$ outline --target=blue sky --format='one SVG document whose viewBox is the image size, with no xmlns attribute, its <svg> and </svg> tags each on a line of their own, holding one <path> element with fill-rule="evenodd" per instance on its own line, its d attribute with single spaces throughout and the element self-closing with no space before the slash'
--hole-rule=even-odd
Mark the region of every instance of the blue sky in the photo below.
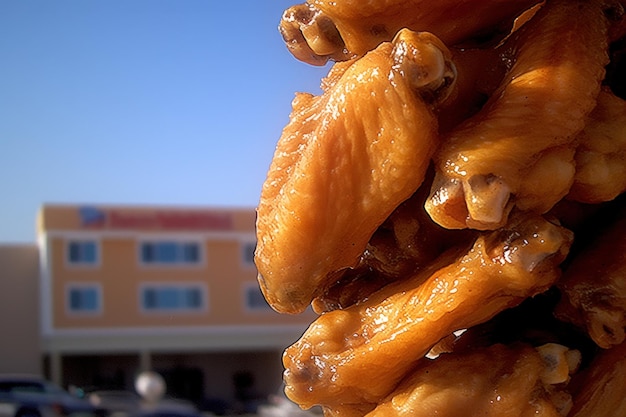
<svg viewBox="0 0 626 417">
<path fill-rule="evenodd" d="M 276 27 L 284 9 L 301 1 L 267 0 L 220 1 L 211 0 L 0 0 L 0 196 L 0 243 L 26 243 L 35 242 L 35 217 L 40 206 L 46 203 L 245 207 L 255 207 L 280 132 L 287 122 L 295 91 L 319 92 L 319 82 L 328 69 L 313 67 L 295 60 L 286 49 Z"/>
</svg>

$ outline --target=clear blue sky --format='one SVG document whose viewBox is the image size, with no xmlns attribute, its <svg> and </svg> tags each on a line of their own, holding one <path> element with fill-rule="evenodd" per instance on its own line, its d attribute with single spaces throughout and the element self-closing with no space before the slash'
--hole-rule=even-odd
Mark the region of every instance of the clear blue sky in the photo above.
<svg viewBox="0 0 626 417">
<path fill-rule="evenodd" d="M 286 123 L 295 91 L 319 92 L 319 82 L 328 69 L 312 67 L 295 60 L 286 49 L 276 27 L 285 8 L 301 1 L 273 0 L 0 0 L 0 225 L 0 243 L 34 243 L 36 212 L 43 203 L 255 207 L 280 132 Z"/>
</svg>

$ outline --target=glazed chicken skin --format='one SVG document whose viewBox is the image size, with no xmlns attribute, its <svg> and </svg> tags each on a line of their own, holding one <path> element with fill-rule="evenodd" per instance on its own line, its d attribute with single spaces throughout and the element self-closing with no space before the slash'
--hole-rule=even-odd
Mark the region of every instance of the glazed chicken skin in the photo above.
<svg viewBox="0 0 626 417">
<path fill-rule="evenodd" d="M 367 298 L 375 291 L 392 282 L 403 279 L 428 266 L 432 261 L 451 247 L 470 244 L 476 237 L 476 232 L 470 230 L 460 231 L 444 229 L 430 219 L 423 206 L 432 182 L 433 170 L 429 169 L 424 182 L 415 194 L 399 205 L 396 209 L 374 233 L 361 256 L 358 265 L 345 271 L 337 277 L 336 282 L 315 298 L 312 304 L 313 310 L 319 314 L 326 311 L 346 308 Z"/>
<path fill-rule="evenodd" d="M 391 42 L 382 44 L 359 60 L 342 67 L 338 75 L 331 76 L 322 95 L 298 94 L 293 104 L 293 111 L 280 139 L 262 191 L 257 213 L 257 245 L 255 260 L 259 273 L 259 283 L 270 305 L 279 312 L 298 313 L 305 309 L 316 295 L 323 291 L 335 272 L 355 266 L 371 236 L 400 203 L 410 197 L 422 183 L 432 155 L 438 143 L 437 124 L 433 109 L 447 97 L 454 83 L 455 70 L 446 47 L 432 34 L 403 30 Z"/>
<path fill-rule="evenodd" d="M 365 417 L 387 417 L 392 416 L 405 417 L 467 417 L 470 409 L 473 416 L 490 417 L 564 417 L 571 408 L 572 404 L 571 397 L 564 387 L 578 364 L 578 360 L 568 360 L 572 353 L 566 348 L 547 354 L 546 350 L 555 351 L 557 346 L 542 346 L 537 349 L 525 344 L 505 345 L 499 344 L 466 352 L 444 354 L 433 360 L 423 361 L 406 377 L 394 391 Z"/>
<path fill-rule="evenodd" d="M 575 157 L 577 146 L 565 145 L 550 148 L 540 153 L 536 161 L 522 171 L 524 180 L 518 184 L 515 195 L 511 196 L 517 209 L 545 214 L 567 195 L 574 182 L 577 167 Z M 509 204 L 510 208 L 514 204 Z"/>
<path fill-rule="evenodd" d="M 479 113 L 464 122 L 447 136 L 435 157 L 437 173 L 426 209 L 436 222 L 448 228 L 496 229 L 506 222 L 506 216 L 514 205 L 544 213 L 566 194 L 574 178 L 573 160 L 569 164 L 564 156 L 573 152 L 575 135 L 583 129 L 586 115 L 594 108 L 608 58 L 606 37 L 609 24 L 602 1 L 554 0 L 546 3 L 530 21 L 513 34 L 502 48 L 509 50 L 513 65 L 501 84 Z M 555 176 L 552 170 L 533 167 L 544 153 L 560 147 L 569 147 L 546 165 L 562 168 Z M 524 199 L 522 184 L 528 176 L 542 179 L 546 193 L 542 194 L 533 193 Z M 556 179 L 557 185 L 546 185 Z"/>
<path fill-rule="evenodd" d="M 285 369 L 284 378 L 287 396 L 305 408 L 318 404 L 338 414 L 342 409 L 357 406 L 361 409 L 369 403 L 372 410 L 376 403 L 389 394 L 406 373 L 441 339 L 456 330 L 466 328 L 486 321 L 501 311 L 518 304 L 523 300 L 544 291 L 556 281 L 560 274 L 558 266 L 568 252 L 572 237 L 569 231 L 539 217 L 513 216 L 511 224 L 501 230 L 480 236 L 465 255 L 445 254 L 427 268 L 407 279 L 390 284 L 360 303 L 342 310 L 333 310 L 318 317 L 300 339 L 286 350 L 283 359 Z"/>
<path fill-rule="evenodd" d="M 576 171 L 573 184 L 567 196 L 568 199 L 586 203 L 599 203 L 613 200 L 626 190 L 626 128 L 626 101 L 614 95 L 608 88 L 604 88 L 598 96 L 597 105 L 589 116 L 587 124 L 578 137 L 579 145 L 577 146 L 575 158 L 576 164 Z"/>
<path fill-rule="evenodd" d="M 286 10 L 280 23 L 279 29 L 288 48 L 297 59 L 313 65 L 323 65 L 329 60 L 340 61 L 362 56 L 383 42 L 390 41 L 400 29 L 405 28 L 415 31 L 425 31 L 433 33 L 447 45 L 451 46 L 475 37 L 496 36 L 508 33 L 516 16 L 541 0 L 502 0 L 488 1 L 466 0 L 443 0 L 435 2 L 424 0 L 388 0 L 369 2 L 354 0 L 333 1 L 323 0 L 310 0 L 306 3 L 296 5 Z"/>
</svg>

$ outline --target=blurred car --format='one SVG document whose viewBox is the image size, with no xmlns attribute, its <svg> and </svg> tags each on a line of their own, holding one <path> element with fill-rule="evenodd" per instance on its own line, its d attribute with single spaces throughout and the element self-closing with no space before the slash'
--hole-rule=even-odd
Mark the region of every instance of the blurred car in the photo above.
<svg viewBox="0 0 626 417">
<path fill-rule="evenodd" d="M 151 410 L 147 409 L 144 409 L 130 415 L 130 417 L 204 417 L 201 413 L 196 410 L 172 409 L 155 409 Z"/>
<path fill-rule="evenodd" d="M 87 401 L 71 394 L 62 388 L 39 376 L 29 375 L 6 375 L 0 375 L 0 417 L 99 417 L 104 416 L 103 410 L 93 406 Z"/>
<path fill-rule="evenodd" d="M 16 400 L 8 398 L 4 398 L 0 394 L 0 417 L 57 417 L 57 414 L 53 407 L 27 403 L 21 403 Z"/>
<path fill-rule="evenodd" d="M 167 397 L 160 398 L 156 401 L 147 401 L 137 394 L 131 391 L 119 390 L 102 390 L 90 392 L 87 397 L 90 403 L 95 407 L 106 411 L 108 416 L 113 417 L 199 417 L 200 413 L 194 404 L 186 400 Z"/>
<path fill-rule="evenodd" d="M 106 410 L 107 414 L 111 416 L 122 415 L 133 413 L 140 409 L 142 400 L 140 396 L 130 391 L 118 390 L 101 390 L 88 393 L 86 397 L 91 404 L 95 407 Z"/>
</svg>

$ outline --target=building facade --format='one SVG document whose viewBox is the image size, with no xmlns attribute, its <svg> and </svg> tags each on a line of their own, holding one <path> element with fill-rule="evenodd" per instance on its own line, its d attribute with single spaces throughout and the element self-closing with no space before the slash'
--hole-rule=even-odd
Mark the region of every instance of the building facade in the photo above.
<svg viewBox="0 0 626 417">
<path fill-rule="evenodd" d="M 279 315 L 267 305 L 258 287 L 253 259 L 255 244 L 255 209 L 214 209 L 146 207 L 45 205 L 41 208 L 37 222 L 39 284 L 38 323 L 43 372 L 52 380 L 66 386 L 72 384 L 89 388 L 130 388 L 139 372 L 154 369 L 165 377 L 169 393 L 196 401 L 236 401 L 244 395 L 264 397 L 280 388 L 282 370 L 281 359 L 282 351 L 300 336 L 313 317 L 311 311 L 300 315 Z"/>
<path fill-rule="evenodd" d="M 2 340 L 0 344 L 0 372 L 11 373 L 25 373 L 38 374 L 42 372 L 39 324 L 40 315 L 39 308 L 39 266 L 38 251 L 36 245 L 12 245 L 2 244 L 0 248 L 0 333 Z"/>
</svg>

